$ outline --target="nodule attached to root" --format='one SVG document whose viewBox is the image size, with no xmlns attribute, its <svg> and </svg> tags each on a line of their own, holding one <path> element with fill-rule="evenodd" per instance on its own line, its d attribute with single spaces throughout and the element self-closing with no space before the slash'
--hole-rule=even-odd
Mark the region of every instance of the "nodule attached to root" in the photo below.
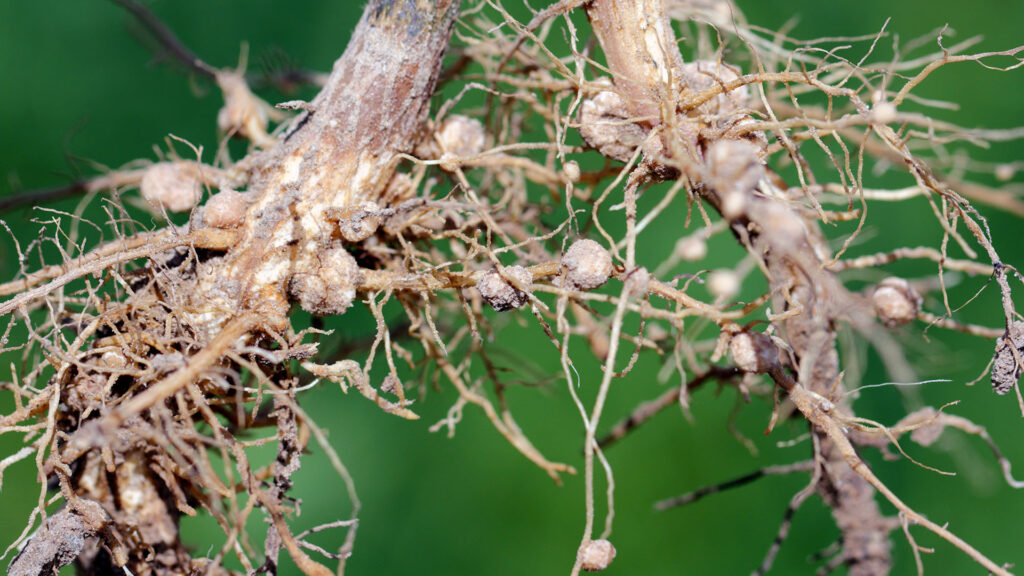
<svg viewBox="0 0 1024 576">
<path fill-rule="evenodd" d="M 569 161 L 564 164 L 564 173 L 567 179 L 571 182 L 579 182 L 581 175 L 581 171 L 578 162 L 574 161 Z"/>
<path fill-rule="evenodd" d="M 779 352 L 777 347 L 768 335 L 758 332 L 744 332 L 736 333 L 730 340 L 730 352 L 737 367 L 745 372 L 758 373 L 765 373 L 770 371 L 779 364 Z"/>
<path fill-rule="evenodd" d="M 723 86 L 739 79 L 740 75 L 734 68 L 718 61 L 706 60 L 698 60 L 684 63 L 682 67 L 683 80 L 689 90 L 693 93 L 698 93 L 718 85 Z M 742 85 L 730 91 L 715 96 L 695 109 L 695 112 L 712 116 L 724 116 L 750 106 L 750 91 L 746 85 Z"/>
<path fill-rule="evenodd" d="M 685 261 L 695 262 L 702 260 L 706 257 L 708 250 L 707 243 L 704 237 L 701 233 L 696 233 L 680 238 L 675 245 L 675 253 L 677 257 Z"/>
<path fill-rule="evenodd" d="M 445 119 L 438 134 L 438 138 L 444 152 L 461 157 L 468 157 L 478 155 L 484 150 L 486 143 L 486 133 L 483 125 L 479 120 L 462 115 L 456 114 Z"/>
<path fill-rule="evenodd" d="M 201 197 L 202 189 L 200 182 L 191 166 L 183 162 L 161 162 L 153 165 L 145 171 L 140 184 L 140 192 L 145 199 L 154 205 L 172 212 L 187 212 L 197 205 Z"/>
<path fill-rule="evenodd" d="M 522 307 L 529 301 L 529 295 L 515 287 L 506 278 L 515 282 L 518 286 L 529 287 L 533 280 L 531 272 L 520 265 L 506 266 L 501 274 L 496 270 L 489 271 L 483 275 L 477 283 L 477 287 L 482 299 L 496 311 L 501 312 Z"/>
<path fill-rule="evenodd" d="M 707 288 L 710 293 L 717 298 L 724 300 L 729 300 L 735 297 L 739 293 L 742 286 L 742 282 L 740 276 L 734 270 L 723 268 L 712 271 L 708 276 L 707 283 Z"/>
<path fill-rule="evenodd" d="M 249 139 L 258 145 L 265 146 L 274 142 L 267 134 L 269 119 L 266 105 L 248 87 L 243 74 L 235 71 L 221 71 L 215 78 L 223 93 L 224 103 L 217 116 L 217 126 L 221 133 Z"/>
<path fill-rule="evenodd" d="M 718 140 L 711 145 L 706 154 L 706 180 L 715 190 L 721 198 L 721 210 L 724 217 L 731 219 L 743 214 L 755 188 L 765 175 L 765 168 L 760 159 L 756 145 L 745 140 Z"/>
<path fill-rule="evenodd" d="M 888 328 L 893 328 L 905 325 L 915 319 L 922 306 L 922 298 L 914 288 L 904 279 L 896 277 L 889 277 L 880 282 L 875 288 L 872 294 L 872 301 L 875 312 L 879 320 Z"/>
<path fill-rule="evenodd" d="M 246 196 L 236 191 L 223 188 L 220 192 L 210 198 L 203 207 L 203 223 L 210 227 L 227 229 L 237 227 L 244 221 L 247 204 Z"/>
<path fill-rule="evenodd" d="M 602 155 L 624 162 L 629 161 L 638 147 L 642 145 L 647 137 L 648 131 L 630 120 L 631 116 L 625 101 L 618 93 L 612 90 L 604 90 L 582 102 L 579 113 L 580 133 L 587 145 L 599 151 Z M 602 77 L 595 84 L 612 88 L 612 82 Z"/>
<path fill-rule="evenodd" d="M 593 290 L 604 284 L 610 276 L 613 270 L 612 256 L 598 242 L 588 239 L 579 239 L 572 244 L 562 257 L 561 263 L 562 273 L 569 286 L 581 290 Z"/>
<path fill-rule="evenodd" d="M 579 549 L 578 556 L 582 570 L 587 571 L 601 571 L 609 567 L 616 555 L 616 551 L 611 542 L 606 539 L 599 539 L 588 542 Z"/>
<path fill-rule="evenodd" d="M 321 254 L 316 266 L 308 270 L 297 272 L 293 275 L 288 285 L 290 297 L 298 301 L 303 310 L 316 315 L 331 315 L 344 313 L 352 304 L 356 296 L 356 290 L 361 280 L 360 270 L 355 258 L 343 248 L 335 247 L 326 250 Z"/>
</svg>

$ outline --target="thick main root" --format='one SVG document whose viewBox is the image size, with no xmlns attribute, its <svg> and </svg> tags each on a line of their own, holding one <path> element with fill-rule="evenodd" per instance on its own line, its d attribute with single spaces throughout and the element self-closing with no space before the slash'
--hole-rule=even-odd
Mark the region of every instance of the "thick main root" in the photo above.
<svg viewBox="0 0 1024 576">
<path fill-rule="evenodd" d="M 1016 390 L 1024 349 L 1010 284 L 1017 271 L 1000 259 L 975 200 L 1024 215 L 1019 199 L 943 175 L 940 159 L 921 156 L 919 143 L 996 141 L 1019 133 L 969 130 L 907 110 L 915 87 L 942 65 L 1024 55 L 1024 48 L 970 55 L 951 48 L 912 62 L 866 63 L 881 35 L 866 38 L 865 59 L 853 63 L 823 49 L 793 48 L 748 26 L 732 4 L 659 0 L 562 0 L 521 22 L 495 2 L 372 0 L 331 75 L 301 75 L 322 87 L 316 98 L 271 107 L 251 91 L 242 70 L 218 70 L 201 61 L 139 3 L 119 0 L 167 50 L 220 88 L 226 101 L 217 122 L 223 137 L 249 140 L 249 154 L 234 162 L 223 148 L 214 167 L 177 157 L 75 184 L 77 192 L 136 186 L 153 214 L 190 210 L 189 224 L 120 237 L 86 252 L 58 224 L 20 254 L 21 274 L 0 288 L 0 317 L 9 318 L 0 351 L 20 351 L 25 361 L 11 384 L 15 409 L 0 418 L 0 433 L 23 433 L 26 447 L 0 461 L 0 470 L 33 456 L 44 485 L 8 574 L 40 576 L 72 562 L 88 575 L 123 569 L 132 574 L 231 573 L 235 561 L 248 574 L 277 572 L 282 548 L 305 575 L 333 574 L 319 559 L 337 560 L 339 573 L 352 552 L 360 505 L 347 470 L 301 406 L 301 390 L 323 380 L 354 390 L 391 416 L 419 418 L 405 373 L 429 366 L 459 394 L 446 417 L 430 428 L 454 433 L 467 406 L 478 407 L 505 441 L 557 482 L 577 469 L 548 458 L 518 425 L 505 395 L 512 382 L 493 358 L 494 341 L 509 316 L 537 322 L 558 358 L 583 429 L 584 530 L 570 573 L 605 568 L 613 560 L 614 475 L 603 451 L 669 406 L 689 407 L 691 390 L 711 382 L 775 399 L 771 423 L 793 414 L 807 421 L 812 454 L 798 465 L 775 467 L 661 505 L 668 508 L 768 474 L 811 472 L 810 484 L 797 494 L 758 574 L 767 572 L 785 539 L 793 511 L 815 493 L 829 506 L 841 536 L 840 548 L 826 566 L 862 576 L 887 574 L 892 566 L 890 533 L 901 527 L 923 566 L 909 527 L 924 526 L 996 575 L 1010 572 L 944 527 L 908 506 L 872 473 L 857 449 L 899 447 L 903 434 L 926 446 L 947 426 L 985 438 L 1012 486 L 1021 487 L 984 428 L 940 410 L 920 409 L 891 428 L 857 417 L 851 403 L 861 383 L 845 374 L 836 341 L 845 325 L 875 345 L 894 373 L 907 364 L 887 332 L 916 321 L 998 340 L 992 379 L 998 393 Z M 944 237 L 940 247 L 909 247 L 856 257 L 849 255 L 866 223 L 868 202 L 897 202 L 924 196 Z M 299 507 L 287 494 L 311 439 L 327 452 L 352 501 L 352 516 L 299 534 L 291 526 Z M 683 381 L 602 435 L 598 434 L 613 387 L 651 352 L 664 356 L 665 374 Z M 1006 325 L 995 329 L 959 320 L 948 300 L 946 271 L 995 279 Z M 366 306 L 377 325 L 361 363 L 350 350 L 321 350 L 322 331 L 299 318 L 345 315 L 353 306 Z M 845 275 L 909 259 L 935 262 L 938 280 L 890 278 L 861 290 Z M 214 553 L 198 558 L 181 541 L 180 518 L 210 513 L 226 536 Z M 863 169 L 870 157 L 906 167 L 906 189 L 872 190 Z M 699 270 L 718 235 L 743 248 L 741 259 L 715 271 Z M 677 244 L 659 253 L 647 238 L 652 222 L 674 216 Z M 570 11 L 584 10 L 605 60 L 596 62 Z M 698 41 L 684 60 L 671 19 L 692 21 Z M 315 531 L 345 528 L 346 536 L 333 552 L 307 541 Z M 269 524 L 262 550 L 249 539 L 245 525 L 255 512 Z M 600 378 L 580 377 L 581 345 L 601 362 Z M 250 463 L 252 448 L 275 443 L 275 460 L 262 468 Z M 57 250 L 62 262 L 28 270 L 29 255 Z M 431 113 L 432 98 L 442 81 L 461 89 Z M 608 511 L 599 535 L 596 500 L 603 471 Z M 946 308 L 936 314 L 925 310 L 921 292 L 941 294 Z M 842 243 L 830 241 L 825 224 L 854 226 Z M 463 101 L 478 91 L 485 108 L 473 110 Z M 550 48 L 562 34 L 570 46 L 563 56 Z M 443 68 L 453 32 L 457 54 Z M 964 256 L 950 257 L 951 240 Z"/>
</svg>

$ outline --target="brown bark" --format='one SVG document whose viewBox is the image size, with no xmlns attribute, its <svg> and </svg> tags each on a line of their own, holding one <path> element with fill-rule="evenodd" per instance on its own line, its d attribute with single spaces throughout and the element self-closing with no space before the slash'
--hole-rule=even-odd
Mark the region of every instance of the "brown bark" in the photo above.
<svg viewBox="0 0 1024 576">
<path fill-rule="evenodd" d="M 680 87 L 682 59 L 676 46 L 675 37 L 662 0 L 597 0 L 588 5 L 587 13 L 595 34 L 603 49 L 608 66 L 613 73 L 615 84 L 635 117 L 659 116 L 663 104 L 674 103 Z"/>
<path fill-rule="evenodd" d="M 829 257 L 815 220 L 808 221 L 776 202 L 754 196 L 753 189 L 759 177 L 750 178 L 745 172 L 762 170 L 756 163 L 748 167 L 733 154 L 719 154 L 720 167 L 710 166 L 709 149 L 715 142 L 693 134 L 673 133 L 675 113 L 688 107 L 681 104 L 687 99 L 685 70 L 661 0 L 593 0 L 586 10 L 603 49 L 617 90 L 633 116 L 657 116 L 647 124 L 662 125 L 663 148 L 645 145 L 641 171 L 648 169 L 648 177 L 663 177 L 671 172 L 647 168 L 658 164 L 687 165 L 693 168 L 684 171 L 698 193 L 729 221 L 737 240 L 753 249 L 766 263 L 776 311 L 798 311 L 777 325 L 781 337 L 790 344 L 793 354 L 789 368 L 796 373 L 800 384 L 824 398 L 843 398 L 836 344 L 836 321 L 851 314 L 849 303 L 855 301 L 830 271 L 823 270 L 823 258 Z M 876 502 L 874 489 L 850 467 L 823 431 L 817 430 L 824 469 L 816 490 L 832 510 L 843 539 L 842 560 L 856 576 L 886 575 L 891 567 L 889 533 L 895 526 L 891 520 L 883 517 Z M 847 402 L 837 399 L 837 411 L 853 414 Z M 669 159 L 666 151 L 685 151 L 689 153 Z"/>
<path fill-rule="evenodd" d="M 397 199 L 384 197 L 401 153 L 409 153 L 422 134 L 422 129 L 460 2 L 456 0 L 376 0 L 368 5 L 346 51 L 335 64 L 326 86 L 272 148 L 254 163 L 259 166 L 249 187 L 258 197 L 250 209 L 240 246 L 227 256 L 227 273 L 232 285 L 217 282 L 209 289 L 225 300 L 223 307 L 258 309 L 273 325 L 286 326 L 288 301 L 298 295 L 288 293 L 288 282 L 298 274 L 319 276 L 323 252 L 339 245 L 332 215 L 351 207 L 383 207 Z M 353 285 L 359 283 L 356 277 L 346 279 Z"/>
<path fill-rule="evenodd" d="M 409 153 L 422 135 L 422 128 L 460 4 L 459 0 L 377 0 L 369 4 L 343 55 L 335 64 L 327 84 L 285 135 L 265 169 L 269 172 L 288 171 L 288 163 L 300 158 L 299 177 L 293 184 L 307 203 L 340 207 L 355 201 L 376 201 L 390 177 L 396 154 Z M 365 174 L 371 170 L 381 170 L 375 174 Z"/>
<path fill-rule="evenodd" d="M 196 257 L 184 249 L 176 253 L 188 266 L 155 263 L 146 272 L 151 278 L 123 303 L 133 311 L 116 321 L 123 340 L 140 339 L 132 354 L 142 354 L 156 368 L 146 379 L 136 376 L 128 394 L 104 392 L 105 372 L 67 369 L 66 382 L 53 382 L 59 393 L 76 392 L 74 406 L 59 414 L 72 439 L 54 452 L 63 470 L 75 465 L 85 471 L 64 479 L 68 500 L 101 509 L 103 521 L 85 526 L 72 511 L 55 514 L 25 548 L 27 552 L 12 566 L 13 573 L 40 576 L 81 556 L 83 569 L 93 572 L 110 563 L 143 574 L 188 573 L 202 568 L 204 561 L 191 558 L 179 539 L 178 516 L 196 505 L 213 510 L 220 506 L 215 500 L 232 497 L 234 488 L 223 485 L 206 458 L 207 443 L 212 442 L 236 457 L 240 483 L 271 516 L 264 569 L 274 573 L 282 546 L 306 574 L 331 574 L 302 551 L 285 522 L 288 489 L 301 454 L 294 398 L 276 397 L 279 461 L 271 468 L 272 484 L 265 491 L 248 467 L 243 449 L 213 413 L 213 398 L 229 387 L 222 374 L 242 370 L 227 356 L 238 344 L 252 344 L 268 332 L 283 340 L 290 336 L 289 301 L 323 303 L 306 294 L 289 293 L 289 282 L 298 275 L 319 279 L 337 271 L 330 260 L 352 260 L 329 217 L 332 210 L 380 202 L 401 154 L 410 152 L 420 137 L 460 0 L 372 0 L 322 91 L 275 143 L 237 163 L 249 170 L 247 216 L 222 255 L 215 252 Z M 102 559 L 86 558 L 89 539 L 103 541 Z M 323 298 L 333 303 L 341 287 L 326 283 Z M 197 420 L 213 428 L 213 437 L 201 437 L 196 431 Z M 79 337 L 84 341 L 100 325 L 96 322 Z M 161 302 L 174 302 L 174 314 L 168 314 Z M 93 391 L 108 395 L 95 402 Z"/>
</svg>

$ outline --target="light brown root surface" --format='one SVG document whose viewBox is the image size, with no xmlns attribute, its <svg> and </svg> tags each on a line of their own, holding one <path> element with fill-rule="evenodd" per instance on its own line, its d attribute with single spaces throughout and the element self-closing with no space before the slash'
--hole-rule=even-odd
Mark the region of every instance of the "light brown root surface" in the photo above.
<svg viewBox="0 0 1024 576">
<path fill-rule="evenodd" d="M 74 561 L 84 574 L 228 574 L 235 563 L 247 574 L 276 574 L 285 554 L 307 575 L 341 573 L 353 548 L 360 506 L 348 471 L 301 406 L 302 390 L 322 380 L 370 401 L 388 415 L 415 420 L 429 384 L 452 386 L 456 400 L 432 429 L 454 434 L 466 409 L 480 409 L 497 434 L 557 483 L 578 468 L 548 456 L 516 420 L 515 398 L 525 379 L 498 361 L 509 317 L 531 326 L 559 360 L 582 445 L 583 532 L 569 572 L 603 569 L 614 559 L 615 474 L 604 451 L 671 406 L 690 414 L 690 392 L 711 383 L 775 401 L 769 428 L 789 416 L 805 420 L 812 448 L 804 463 L 775 467 L 658 505 L 669 508 L 767 475 L 811 471 L 810 483 L 795 495 L 757 574 L 767 573 L 785 542 L 795 510 L 815 493 L 831 510 L 841 542 L 822 572 L 844 565 L 852 576 L 880 576 L 892 570 L 892 532 L 901 527 L 923 567 L 911 528 L 922 525 L 996 575 L 1008 570 L 900 499 L 866 465 L 857 450 L 899 446 L 903 434 L 925 446 L 947 427 L 984 438 L 1013 487 L 1009 464 L 981 425 L 935 409 L 918 410 L 891 428 L 857 417 L 851 402 L 862 386 L 840 362 L 838 332 L 845 325 L 874 344 L 894 341 L 884 332 L 918 322 L 988 338 L 999 335 L 991 378 L 998 393 L 1016 389 L 1024 347 L 1010 289 L 1017 270 L 1000 260 L 986 222 L 969 199 L 1024 213 L 1019 199 L 942 173 L 940 159 L 921 155 L 952 142 L 984 143 L 1022 137 L 1024 132 L 970 130 L 907 110 L 915 87 L 941 66 L 1019 57 L 1024 48 L 970 55 L 942 47 L 921 59 L 867 64 L 883 32 L 855 40 L 864 54 L 859 62 L 750 27 L 730 3 L 653 0 L 562 0 L 519 22 L 501 2 L 372 0 L 330 75 L 306 79 L 323 86 L 316 98 L 271 107 L 251 90 L 243 69 L 216 69 L 195 56 L 139 2 L 119 0 L 171 56 L 218 86 L 224 99 L 217 129 L 252 146 L 235 162 L 224 145 L 211 165 L 175 156 L 73 184 L 72 192 L 137 186 L 151 215 L 190 210 L 188 225 L 133 233 L 130 211 L 110 215 L 117 239 L 91 249 L 55 216 L 25 248 L 14 237 L 20 272 L 0 288 L 1 350 L 23 357 L 9 384 L 15 409 L 0 417 L 0 434 L 23 434 L 24 449 L 0 459 L 0 469 L 34 458 L 43 485 L 9 575 L 43 576 Z M 348 493 L 352 516 L 304 531 L 290 489 L 311 438 L 326 452 Z M 896 203 L 923 197 L 942 243 L 855 256 L 871 202 Z M 1006 328 L 993 330 L 963 319 L 947 293 L 947 271 L 995 280 Z M 655 355 L 675 384 L 601 435 L 617 385 Z M 321 350 L 321 317 L 338 316 L 364 305 L 373 319 L 361 349 Z M 225 534 L 209 557 L 195 557 L 181 541 L 180 519 L 199 514 L 211 515 Z M 853 291 L 847 272 L 887 273 L 887 266 L 910 258 L 935 265 L 937 277 L 893 278 Z M 865 184 L 871 158 L 905 169 L 905 187 L 881 191 Z M 733 263 L 709 271 L 708 246 L 724 235 L 743 252 Z M 672 17 L 696 29 L 692 62 L 683 59 Z M 678 231 L 672 246 L 650 241 L 649 230 L 667 216 Z M 333 551 L 307 541 L 309 534 L 346 529 Z M 259 469 L 250 462 L 251 448 L 275 445 L 275 461 Z M 256 512 L 267 522 L 262 545 L 254 543 L 245 526 Z M 430 107 L 440 81 L 457 85 L 456 96 Z M 879 350 L 892 367 L 906 364 L 901 350 Z M 939 313 L 924 310 L 923 292 L 943 302 Z M 841 242 L 829 241 L 827 226 L 848 226 Z M 590 26 L 582 30 L 570 12 L 584 9 Z M 311 328 L 298 324 L 299 309 L 317 318 Z M 458 52 L 442 72 L 453 33 Z M 565 54 L 554 53 L 552 37 L 570 44 Z M 480 91 L 482 110 L 464 103 Z M 594 61 L 590 35 L 605 57 Z"/>
</svg>

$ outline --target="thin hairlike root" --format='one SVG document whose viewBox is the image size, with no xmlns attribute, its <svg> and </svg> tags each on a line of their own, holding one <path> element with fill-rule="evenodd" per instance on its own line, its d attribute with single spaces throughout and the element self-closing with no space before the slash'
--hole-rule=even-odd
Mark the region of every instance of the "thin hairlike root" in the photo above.
<svg viewBox="0 0 1024 576">
<path fill-rule="evenodd" d="M 817 441 L 814 442 L 816 459 L 805 463 L 813 472 L 811 479 L 808 485 L 795 494 L 790 500 L 785 511 L 776 536 L 758 569 L 752 572 L 752 576 L 761 576 L 769 572 L 779 551 L 789 534 L 793 516 L 807 499 L 812 495 L 817 488 L 822 475 L 821 462 L 817 460 L 818 451 L 820 447 Z"/>
<path fill-rule="evenodd" d="M 889 427 L 856 413 L 882 384 L 862 382 L 867 346 L 876 348 L 895 382 L 933 383 L 914 374 L 913 337 L 934 326 L 992 340 L 995 352 L 987 372 L 997 393 L 1017 392 L 1024 354 L 1013 291 L 1024 279 L 996 246 L 980 202 L 1008 214 L 1024 215 L 1015 162 L 1001 165 L 960 151 L 1024 138 L 1022 128 L 973 129 L 956 120 L 954 103 L 914 93 L 937 69 L 963 62 L 1006 72 L 1021 67 L 1024 47 L 971 54 L 976 38 L 944 46 L 945 29 L 907 43 L 885 24 L 871 34 L 804 41 L 748 23 L 733 3 L 665 0 L 559 0 L 518 21 L 511 4 L 497 0 L 370 0 L 346 50 L 327 74 L 313 74 L 280 57 L 267 74 L 249 72 L 246 48 L 233 68 L 218 68 L 193 52 L 151 9 L 134 0 L 117 0 L 166 57 L 220 90 L 216 150 L 206 161 L 203 147 L 170 136 L 158 158 L 0 202 L 0 210 L 80 194 L 84 199 L 72 212 L 37 207 L 34 237 L 8 222 L 14 279 L 0 285 L 0 350 L 11 365 L 9 410 L 0 415 L 0 434 L 20 435 L 22 445 L 0 457 L 0 472 L 33 459 L 41 486 L 10 572 L 40 576 L 74 562 L 84 574 L 113 569 L 131 574 L 277 574 L 289 558 L 306 575 L 343 574 L 358 530 L 387 530 L 363 518 L 353 476 L 303 406 L 304 391 L 322 385 L 397 417 L 416 420 L 439 389 L 452 395 L 446 415 L 427 429 L 455 435 L 464 415 L 479 410 L 504 441 L 555 482 L 581 469 L 583 514 L 579 545 L 563 557 L 571 575 L 609 568 L 624 515 L 615 490 L 624 484 L 606 450 L 676 404 L 690 420 L 706 395 L 690 395 L 713 381 L 736 403 L 726 427 L 754 453 L 759 446 L 737 426 L 739 411 L 762 410 L 769 432 L 797 420 L 808 427 L 788 448 L 811 447 L 803 462 L 775 465 L 654 504 L 664 511 L 771 476 L 811 471 L 808 485 L 790 498 L 773 541 L 753 574 L 768 574 L 791 531 L 797 510 L 816 493 L 829 508 L 841 536 L 818 573 L 846 566 L 858 576 L 880 576 L 894 570 L 891 539 L 901 527 L 920 575 L 927 564 L 912 528 L 921 525 L 995 575 L 1009 570 L 899 499 L 864 462 L 861 452 L 873 448 L 936 472 L 905 440 L 927 448 L 949 427 L 983 439 L 1011 488 L 1024 488 L 985 427 L 942 409 L 917 409 Z M 346 489 L 339 518 L 306 530 L 291 486 L 314 441 Z M 560 462 L 522 412 L 519 395 L 552 389 L 551 402 L 572 402 L 581 460 Z M 617 397 L 655 360 L 660 382 L 679 379 L 609 426 Z M 899 231 L 877 229 L 877 211 L 898 211 L 934 231 L 934 245 L 904 246 Z M 224 534 L 203 556 L 179 532 L 181 517 L 209 515 Z M 257 93 L 262 85 L 286 92 L 306 83 L 321 88 L 315 98 L 272 106 Z M 977 322 L 983 291 L 999 291 L 1000 327 Z M 266 521 L 261 543 L 248 533 L 255 513 Z M 900 172 L 893 188 L 880 187 L 884 172 Z M 272 446 L 276 456 L 263 466 L 255 456 Z M 964 299 L 954 287 L 978 291 Z"/>
<path fill-rule="evenodd" d="M 656 399 L 639 405 L 633 411 L 627 418 L 614 425 L 608 433 L 597 441 L 602 450 L 619 441 L 643 424 L 665 409 L 680 403 L 683 387 L 675 387 L 665 392 Z M 732 367 L 713 367 L 708 371 L 694 377 L 686 384 L 685 388 L 687 393 L 698 388 L 710 380 L 726 381 L 742 374 L 739 369 Z"/>
<path fill-rule="evenodd" d="M 717 484 L 706 486 L 689 493 L 656 502 L 653 507 L 659 511 L 687 505 L 710 495 L 740 487 L 753 482 L 767 476 L 792 474 L 793 473 L 813 470 L 815 463 L 813 459 L 788 465 L 779 465 L 762 468 L 748 474 Z"/>
</svg>

